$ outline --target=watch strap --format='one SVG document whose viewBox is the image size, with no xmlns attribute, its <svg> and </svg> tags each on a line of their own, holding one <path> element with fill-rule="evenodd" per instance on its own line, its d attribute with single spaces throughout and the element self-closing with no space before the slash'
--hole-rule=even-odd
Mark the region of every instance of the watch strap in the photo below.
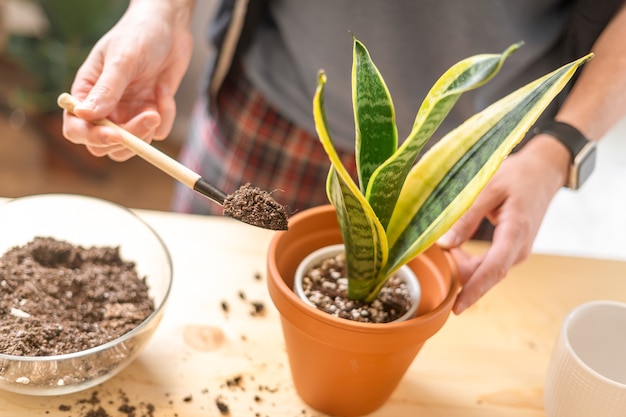
<svg viewBox="0 0 626 417">
<path fill-rule="evenodd" d="M 542 133 L 550 135 L 561 142 L 570 152 L 570 160 L 573 162 L 576 157 L 589 141 L 578 129 L 567 123 L 551 120 L 537 127 L 534 132 L 536 134 Z"/>
</svg>

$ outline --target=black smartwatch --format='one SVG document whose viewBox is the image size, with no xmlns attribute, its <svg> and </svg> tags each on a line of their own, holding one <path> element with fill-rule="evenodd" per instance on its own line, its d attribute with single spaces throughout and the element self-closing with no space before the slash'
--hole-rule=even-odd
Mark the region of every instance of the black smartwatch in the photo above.
<svg viewBox="0 0 626 417">
<path fill-rule="evenodd" d="M 538 126 L 534 129 L 534 134 L 547 134 L 553 137 L 562 143 L 570 151 L 570 166 L 567 187 L 574 190 L 579 189 L 592 173 L 595 167 L 596 155 L 597 151 L 595 142 L 588 139 L 576 128 L 566 123 L 553 120 Z"/>
</svg>

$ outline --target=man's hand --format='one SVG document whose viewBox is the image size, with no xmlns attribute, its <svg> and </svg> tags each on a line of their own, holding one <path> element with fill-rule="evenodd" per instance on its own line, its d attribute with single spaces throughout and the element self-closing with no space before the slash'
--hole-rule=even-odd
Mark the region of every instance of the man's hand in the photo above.
<svg viewBox="0 0 626 417">
<path fill-rule="evenodd" d="M 565 147 L 554 139 L 546 135 L 539 135 L 531 140 L 523 149 L 507 158 L 479 196 L 469 211 L 437 242 L 442 246 L 451 250 L 458 264 L 461 282 L 463 288 L 457 299 L 453 310 L 457 315 L 474 303 L 498 282 L 504 278 L 511 267 L 525 259 L 530 252 L 541 222 L 554 195 L 565 182 L 569 161 L 569 153 Z M 492 244 L 483 255 L 471 255 L 463 251 L 460 246 L 472 237 L 483 218 L 487 218 L 495 227 Z"/>
<path fill-rule="evenodd" d="M 171 132 L 176 113 L 174 95 L 185 73 L 191 58 L 193 42 L 189 27 L 190 4 L 174 5 L 175 2 L 147 0 L 139 1 L 135 0 L 117 24 L 98 41 L 77 73 L 71 89 L 71 94 L 83 103 L 74 110 L 79 118 L 65 112 L 63 131 L 65 137 L 74 143 L 86 145 L 87 149 L 95 156 L 109 155 L 113 160 L 122 161 L 132 157 L 133 153 L 119 144 L 119 136 L 115 130 L 105 127 L 97 126 L 85 121 L 108 118 L 148 142 L 154 139 L 163 139 Z"/>
</svg>

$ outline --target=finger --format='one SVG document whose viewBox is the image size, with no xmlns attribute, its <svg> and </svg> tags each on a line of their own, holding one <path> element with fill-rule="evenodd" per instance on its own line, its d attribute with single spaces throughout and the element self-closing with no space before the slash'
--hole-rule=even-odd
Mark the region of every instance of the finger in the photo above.
<svg viewBox="0 0 626 417">
<path fill-rule="evenodd" d="M 176 115 L 176 104 L 175 99 L 166 85 L 161 84 L 158 88 L 157 93 L 157 101 L 158 111 L 161 116 L 161 122 L 158 126 L 154 134 L 154 139 L 165 139 L 170 133 L 173 127 Z"/>
<path fill-rule="evenodd" d="M 493 186 L 491 190 L 488 185 L 478 196 L 468 211 L 461 216 L 453 225 L 437 242 L 441 246 L 448 249 L 458 247 L 465 242 L 470 240 L 480 225 L 484 218 L 490 218 L 492 213 L 497 210 L 503 200 L 503 196 Z"/>
<path fill-rule="evenodd" d="M 87 120 L 93 120 L 105 118 L 111 113 L 119 102 L 124 92 L 130 83 L 131 72 L 124 70 L 123 59 L 106 59 L 102 71 L 88 94 L 74 110 L 76 115 Z"/>
<path fill-rule="evenodd" d="M 484 254 L 476 255 L 472 255 L 459 248 L 454 248 L 449 251 L 454 257 L 459 274 L 459 278 L 461 285 L 465 285 L 481 263 L 484 258 Z"/>
<path fill-rule="evenodd" d="M 127 159 L 134 155 L 134 154 L 122 145 L 114 145 L 103 147 L 96 147 L 87 145 L 86 147 L 91 154 L 97 157 L 109 156 L 113 154 L 121 154 L 120 153 L 127 155 Z"/>
<path fill-rule="evenodd" d="M 90 153 L 96 156 L 103 156 L 107 155 L 113 160 L 119 162 L 126 161 L 136 154 L 121 144 L 122 138 L 118 129 L 104 126 L 94 134 L 102 133 L 107 136 L 107 140 L 97 142 L 90 139 L 87 147 Z M 160 118 L 157 113 L 148 111 L 141 114 L 132 119 L 120 127 L 149 143 L 152 139 L 155 127 L 158 125 Z"/>
<path fill-rule="evenodd" d="M 63 136 L 71 142 L 75 144 L 86 144 L 87 142 L 88 131 L 89 129 L 88 123 L 78 118 L 66 111 L 64 111 L 63 119 L 62 132 Z"/>
<path fill-rule="evenodd" d="M 523 244 L 525 238 L 517 225 L 513 222 L 503 222 L 496 228 L 493 241 L 490 247 L 485 254 L 483 260 L 466 283 L 456 300 L 453 310 L 455 314 L 459 314 L 473 304 L 488 291 L 505 277 L 512 266 L 521 259 L 523 258 L 526 251 Z"/>
<path fill-rule="evenodd" d="M 160 117 L 158 113 L 154 111 L 147 111 L 138 115 L 126 123 L 120 126 L 121 128 L 126 130 L 148 143 L 149 143 L 153 140 L 155 128 L 159 125 Z M 119 162 L 125 161 L 133 157 L 136 154 L 122 145 L 105 148 L 106 154 L 113 160 Z M 120 134 L 116 128 L 116 134 Z"/>
<path fill-rule="evenodd" d="M 68 139 L 71 143 L 86 145 L 93 147 L 105 147 L 121 143 L 121 138 L 118 132 L 114 129 L 104 126 L 97 126 L 70 114 L 66 111 L 64 115 L 64 121 L 62 130 L 64 137 Z"/>
<path fill-rule="evenodd" d="M 156 128 L 161 124 L 161 117 L 157 111 L 152 110 L 148 110 L 140 113 L 128 121 L 120 125 L 121 128 L 127 130 L 127 131 L 149 143 L 151 142 L 155 135 Z"/>
<path fill-rule="evenodd" d="M 471 238 L 472 236 L 478 228 L 484 215 L 477 210 L 470 210 L 460 217 L 446 233 L 438 239 L 437 243 L 444 248 L 449 249 L 458 247 Z"/>
<path fill-rule="evenodd" d="M 121 149 L 109 152 L 109 158 L 117 162 L 123 162 L 135 156 L 135 153 L 131 151 L 126 148 Z"/>
</svg>

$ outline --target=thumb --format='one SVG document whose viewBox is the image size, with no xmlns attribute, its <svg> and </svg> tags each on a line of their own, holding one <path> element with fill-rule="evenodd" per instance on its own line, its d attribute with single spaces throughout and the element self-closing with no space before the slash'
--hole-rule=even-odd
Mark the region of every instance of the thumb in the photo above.
<svg viewBox="0 0 626 417">
<path fill-rule="evenodd" d="M 89 120 L 101 119 L 106 117 L 111 114 L 119 102 L 130 82 L 128 74 L 123 71 L 119 71 L 119 67 L 114 67 L 106 64 L 95 85 L 92 87 L 87 96 L 79 105 L 75 107 L 75 112 L 77 116 Z"/>
<path fill-rule="evenodd" d="M 458 247 L 471 238 L 479 226 L 484 216 L 479 210 L 471 209 L 462 216 L 459 219 L 444 235 L 438 239 L 437 244 L 444 248 L 449 249 Z"/>
</svg>

